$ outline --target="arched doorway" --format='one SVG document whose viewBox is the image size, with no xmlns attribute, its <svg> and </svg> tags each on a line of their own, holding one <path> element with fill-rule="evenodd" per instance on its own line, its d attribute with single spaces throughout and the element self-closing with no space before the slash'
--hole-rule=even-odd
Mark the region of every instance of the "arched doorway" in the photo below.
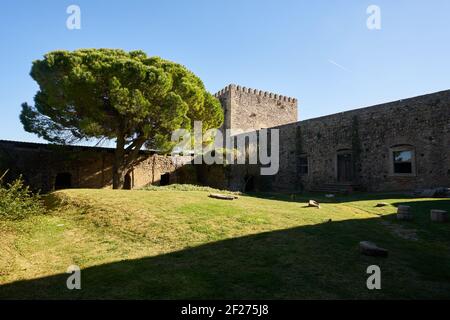
<svg viewBox="0 0 450 320">
<path fill-rule="evenodd" d="M 56 176 L 54 185 L 54 189 L 57 190 L 71 188 L 72 186 L 72 178 L 70 173 L 66 172 L 62 173 L 58 173 Z"/>
<path fill-rule="evenodd" d="M 131 171 L 127 173 L 124 178 L 124 182 L 123 189 L 127 190 L 131 190 L 133 186 L 132 176 L 132 172 Z"/>
<path fill-rule="evenodd" d="M 160 186 L 165 186 L 170 184 L 170 173 L 165 173 L 161 175 L 160 182 Z"/>
</svg>

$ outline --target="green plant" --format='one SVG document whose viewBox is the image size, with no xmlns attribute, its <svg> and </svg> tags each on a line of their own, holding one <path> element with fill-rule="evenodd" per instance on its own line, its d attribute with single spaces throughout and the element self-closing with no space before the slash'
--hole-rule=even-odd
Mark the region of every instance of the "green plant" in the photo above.
<svg viewBox="0 0 450 320">
<path fill-rule="evenodd" d="M 39 194 L 32 193 L 28 186 L 25 185 L 22 176 L 12 182 L 4 186 L 2 182 L 6 172 L 0 177 L 0 219 L 15 220 L 19 220 L 31 215 L 40 214 L 44 213 L 45 209 L 43 203 Z"/>
<path fill-rule="evenodd" d="M 63 144 L 85 139 L 116 140 L 115 156 L 112 169 L 114 190 L 123 188 L 126 174 L 138 161 L 139 152 L 144 147 L 169 152 L 175 144 L 171 139 L 172 131 L 179 129 L 191 129 L 195 121 L 202 121 L 203 130 L 220 127 L 223 121 L 223 113 L 219 100 L 209 93 L 200 79 L 184 66 L 158 57 L 150 57 L 140 50 L 127 52 L 117 49 L 82 49 L 74 51 L 55 51 L 47 53 L 43 59 L 34 61 L 30 74 L 40 87 L 35 97 L 33 106 L 23 102 L 20 118 L 25 130 L 52 142 Z"/>
<path fill-rule="evenodd" d="M 149 191 L 200 191 L 215 192 L 228 193 L 235 194 L 239 194 L 239 192 L 234 192 L 226 190 L 222 190 L 205 186 L 201 186 L 189 184 L 173 184 L 165 186 L 160 186 L 150 185 L 143 188 L 142 189 L 142 190 Z"/>
</svg>

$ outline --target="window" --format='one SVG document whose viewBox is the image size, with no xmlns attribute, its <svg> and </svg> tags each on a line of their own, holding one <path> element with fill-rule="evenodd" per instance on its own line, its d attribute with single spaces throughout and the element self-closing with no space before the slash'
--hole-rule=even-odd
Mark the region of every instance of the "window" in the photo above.
<svg viewBox="0 0 450 320">
<path fill-rule="evenodd" d="M 407 150 L 403 151 L 394 151 L 393 153 L 394 167 L 394 173 L 406 174 L 411 173 L 412 173 L 412 151 L 410 150 Z"/>
<path fill-rule="evenodd" d="M 391 173 L 394 175 L 411 176 L 415 175 L 415 156 L 414 147 L 407 145 L 403 145 L 405 146 L 400 146 L 392 147 L 390 156 L 391 166 Z"/>
<path fill-rule="evenodd" d="M 307 175 L 308 173 L 308 157 L 306 156 L 301 156 L 298 158 L 299 164 L 299 175 Z"/>
</svg>

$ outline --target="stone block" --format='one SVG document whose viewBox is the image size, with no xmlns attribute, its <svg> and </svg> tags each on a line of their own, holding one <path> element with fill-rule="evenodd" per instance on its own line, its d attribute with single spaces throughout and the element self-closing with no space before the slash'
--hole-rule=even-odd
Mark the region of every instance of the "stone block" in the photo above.
<svg viewBox="0 0 450 320">
<path fill-rule="evenodd" d="M 410 206 L 400 205 L 397 209 L 397 219 L 400 220 L 409 221 L 413 219 L 413 217 Z"/>
<path fill-rule="evenodd" d="M 438 210 L 434 209 L 430 211 L 430 215 L 431 221 L 436 222 L 441 222 L 441 223 L 449 221 L 448 212 L 444 210 Z"/>
<path fill-rule="evenodd" d="M 359 244 L 360 252 L 365 255 L 371 256 L 382 257 L 387 257 L 388 255 L 388 250 L 377 246 L 375 243 L 368 241 L 361 241 Z"/>
</svg>

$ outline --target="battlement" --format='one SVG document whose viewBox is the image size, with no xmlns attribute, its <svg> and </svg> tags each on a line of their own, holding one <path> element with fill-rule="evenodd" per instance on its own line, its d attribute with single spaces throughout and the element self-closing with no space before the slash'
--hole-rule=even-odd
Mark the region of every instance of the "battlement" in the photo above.
<svg viewBox="0 0 450 320">
<path fill-rule="evenodd" d="M 248 88 L 247 87 L 233 84 L 230 84 L 215 94 L 213 95 L 217 98 L 219 98 L 230 91 L 233 90 L 250 94 L 257 96 L 265 97 L 280 101 L 296 103 L 297 99 L 292 97 L 284 96 L 282 95 L 256 89 Z"/>
<path fill-rule="evenodd" d="M 214 96 L 220 100 L 224 111 L 224 122 L 223 129 L 241 130 L 245 132 L 259 130 L 262 128 L 269 128 L 297 121 L 297 99 L 290 97 L 265 91 L 250 88 L 233 84 L 230 84 L 215 94 Z"/>
</svg>

